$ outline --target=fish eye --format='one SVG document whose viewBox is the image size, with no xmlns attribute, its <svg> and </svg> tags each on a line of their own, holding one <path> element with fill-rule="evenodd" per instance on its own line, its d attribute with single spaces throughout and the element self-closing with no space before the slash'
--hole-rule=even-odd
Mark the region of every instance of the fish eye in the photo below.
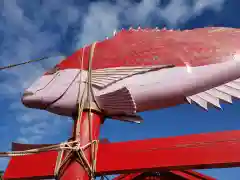
<svg viewBox="0 0 240 180">
<path fill-rule="evenodd" d="M 47 74 L 53 74 L 57 72 L 58 70 L 59 72 L 59 68 L 60 67 L 56 66 L 47 71 Z"/>
</svg>

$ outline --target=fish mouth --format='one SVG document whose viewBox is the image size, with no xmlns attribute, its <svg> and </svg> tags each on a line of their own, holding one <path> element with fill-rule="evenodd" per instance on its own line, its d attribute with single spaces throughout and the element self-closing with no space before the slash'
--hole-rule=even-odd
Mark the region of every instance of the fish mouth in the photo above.
<svg viewBox="0 0 240 180">
<path fill-rule="evenodd" d="M 36 96 L 35 93 L 34 93 L 30 91 L 25 91 L 22 96 L 21 100 L 23 105 L 24 105 L 29 108 L 31 108 L 42 109 L 44 105 L 42 103 L 40 97 Z"/>
<path fill-rule="evenodd" d="M 23 97 L 31 96 L 35 94 L 34 93 L 29 91 L 25 91 L 22 96 Z"/>
</svg>

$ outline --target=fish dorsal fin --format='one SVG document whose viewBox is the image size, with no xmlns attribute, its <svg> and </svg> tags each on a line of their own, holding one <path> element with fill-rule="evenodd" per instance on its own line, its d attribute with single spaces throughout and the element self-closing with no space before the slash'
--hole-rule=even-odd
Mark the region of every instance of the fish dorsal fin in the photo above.
<svg viewBox="0 0 240 180">
<path fill-rule="evenodd" d="M 92 84 L 96 86 L 101 89 L 102 89 L 118 81 L 134 75 L 148 72 L 152 71 L 156 71 L 165 68 L 175 67 L 172 65 L 160 65 L 158 66 L 133 66 L 125 67 L 107 68 L 94 70 L 92 74 Z"/>
<path fill-rule="evenodd" d="M 188 102 L 188 103 L 192 104 L 193 103 L 197 104 L 197 105 L 206 110 L 207 110 L 212 106 L 219 109 L 222 109 L 220 103 L 222 101 L 229 103 L 233 103 L 232 98 L 236 98 L 240 99 L 240 79 L 239 79 L 232 81 L 222 85 L 203 92 L 190 96 L 189 96 L 186 98 Z"/>
</svg>

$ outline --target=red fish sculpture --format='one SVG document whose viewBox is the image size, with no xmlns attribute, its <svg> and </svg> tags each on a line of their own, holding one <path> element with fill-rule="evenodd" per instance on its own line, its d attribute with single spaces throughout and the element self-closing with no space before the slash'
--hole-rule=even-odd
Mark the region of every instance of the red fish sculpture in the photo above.
<svg viewBox="0 0 240 180">
<path fill-rule="evenodd" d="M 93 44 L 80 49 L 47 72 L 31 86 L 26 90 L 21 100 L 25 106 L 32 108 L 44 109 L 53 113 L 61 115 L 70 116 L 75 112 L 80 99 L 86 97 L 84 90 L 90 83 L 92 96 L 101 110 L 107 115 L 111 117 L 117 117 L 123 120 L 127 120 L 131 117 L 137 116 L 136 113 L 138 112 L 169 107 L 185 103 L 194 103 L 205 109 L 211 106 L 221 108 L 220 101 L 232 103 L 232 97 L 240 98 L 240 30 L 232 28 L 211 27 L 189 30 L 177 31 L 162 29 L 137 29 L 121 30 L 112 37 L 101 42 L 97 42 Z"/>
</svg>

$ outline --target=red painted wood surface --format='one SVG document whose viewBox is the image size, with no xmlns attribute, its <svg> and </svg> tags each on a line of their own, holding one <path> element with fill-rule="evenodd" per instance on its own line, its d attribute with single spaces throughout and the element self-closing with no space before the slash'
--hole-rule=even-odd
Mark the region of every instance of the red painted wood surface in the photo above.
<svg viewBox="0 0 240 180">
<path fill-rule="evenodd" d="M 32 180 L 37 179 L 35 180 L 44 179 L 50 179 L 54 178 L 54 170 L 56 162 L 57 155 L 58 153 L 54 151 L 50 151 L 52 152 L 46 152 L 38 154 L 10 158 L 12 159 L 10 161 L 3 176 L 4 180 L 14 180 L 12 179 Z"/>
<path fill-rule="evenodd" d="M 145 173 L 134 173 L 122 175 L 120 175 L 113 179 L 114 180 L 152 180 L 190 180 L 216 180 L 216 179 L 205 175 L 192 170 L 187 170 L 185 171 L 172 171 L 161 173 L 153 173 L 149 172 Z"/>
<path fill-rule="evenodd" d="M 209 176 L 195 171 L 191 170 L 185 170 L 184 172 L 191 174 L 202 179 L 207 180 L 217 180 L 214 178 Z"/>
<path fill-rule="evenodd" d="M 69 165 L 65 168 L 64 169 L 59 178 L 59 180 L 88 180 L 90 179 L 88 173 L 87 173 L 79 162 L 76 161 L 76 156 Z M 73 134 L 76 134 L 76 122 L 79 121 L 80 121 L 80 139 L 81 145 L 84 145 L 90 142 L 90 128 L 88 118 L 88 112 L 83 112 L 82 117 L 82 118 L 75 121 L 74 129 L 73 130 Z M 99 136 L 100 129 L 100 125 L 101 125 L 103 121 L 103 117 L 99 114 L 94 112 L 91 113 L 92 125 L 92 136 L 93 140 L 97 140 Z M 91 154 L 90 148 L 89 148 L 85 150 L 85 154 L 91 165 L 90 156 L 90 152 Z"/>
<path fill-rule="evenodd" d="M 126 174 L 120 175 L 118 176 L 113 179 L 114 180 L 132 180 L 142 174 L 143 173 L 130 173 L 132 174 L 128 174 L 124 175 Z"/>
<path fill-rule="evenodd" d="M 231 167 L 240 166 L 240 158 L 239 154 L 240 150 L 240 130 L 235 131 L 231 131 L 182 136 L 175 137 L 151 139 L 138 141 L 134 141 L 115 143 L 100 143 L 97 160 L 97 175 L 110 174 L 132 173 L 137 171 L 141 173 L 145 171 L 160 172 L 165 173 L 170 170 L 176 174 L 177 170 L 187 172 L 193 176 L 201 177 L 199 173 L 185 169 L 195 169 L 225 167 Z M 52 178 L 54 175 L 54 171 L 57 154 L 55 151 L 33 155 L 18 157 L 13 157 L 10 161 L 3 178 L 10 180 L 15 179 L 25 179 L 23 180 L 41 178 L 47 179 L 47 177 Z M 62 178 L 76 179 L 83 175 L 87 178 L 86 173 L 80 169 L 80 165 L 74 161 L 66 170 Z M 96 114 L 95 120 L 99 122 L 95 124 L 96 131 L 95 132 L 96 137 L 98 135 L 101 117 Z M 18 145 L 19 150 L 24 149 Z"/>
<path fill-rule="evenodd" d="M 106 40 L 97 43 L 96 46 L 92 65 L 92 69 L 97 69 L 110 68 L 124 66 L 138 66 L 161 65 L 165 65 L 186 66 L 186 64 L 192 67 L 196 66 L 213 64 L 229 60 L 231 55 L 232 57 L 240 47 L 239 38 L 239 29 L 218 27 L 206 27 L 204 28 L 199 28 L 191 30 L 180 31 L 148 29 L 144 30 L 122 30 L 115 36 Z M 79 58 L 84 53 L 83 69 L 88 69 L 88 58 L 91 45 L 88 45 L 83 52 L 83 48 L 77 51 L 56 66 L 60 69 L 80 68 Z"/>
<path fill-rule="evenodd" d="M 165 171 L 174 170 L 197 169 L 211 168 L 232 167 L 240 166 L 240 130 L 228 131 L 224 132 L 210 133 L 164 138 L 160 138 L 144 140 L 124 142 L 117 143 L 103 144 L 99 146 L 97 166 L 97 174 L 116 174 L 129 173 L 143 171 Z"/>
</svg>

